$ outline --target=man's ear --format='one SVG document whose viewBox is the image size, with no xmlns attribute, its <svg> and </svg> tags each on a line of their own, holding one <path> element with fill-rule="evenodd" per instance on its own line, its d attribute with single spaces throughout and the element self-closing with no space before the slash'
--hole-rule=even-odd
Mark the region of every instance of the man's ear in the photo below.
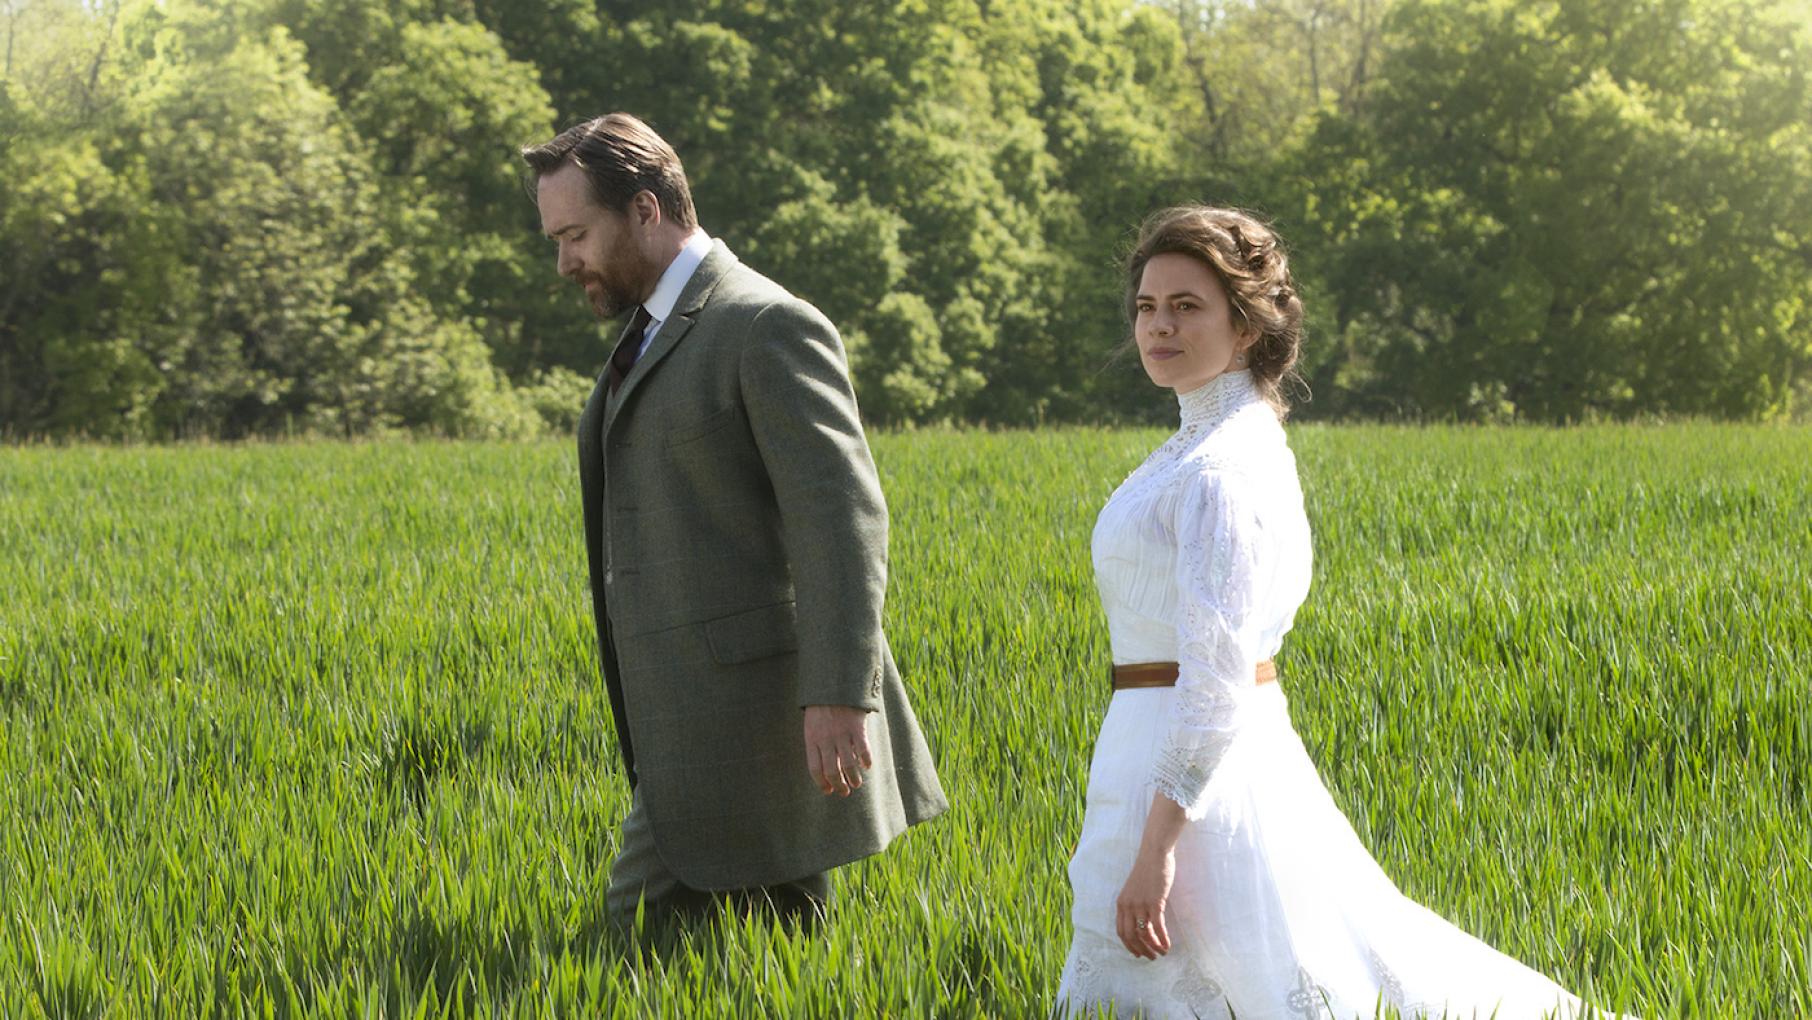
<svg viewBox="0 0 1812 1020">
<path fill-rule="evenodd" d="M 662 212 L 658 200 L 651 191 L 643 190 L 632 197 L 629 210 L 632 222 L 640 228 L 649 229 L 659 225 L 662 219 Z"/>
</svg>

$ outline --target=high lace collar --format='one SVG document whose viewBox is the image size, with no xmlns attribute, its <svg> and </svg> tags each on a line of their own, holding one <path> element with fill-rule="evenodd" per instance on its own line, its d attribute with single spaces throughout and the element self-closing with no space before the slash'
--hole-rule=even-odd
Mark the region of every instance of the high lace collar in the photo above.
<svg viewBox="0 0 1812 1020">
<path fill-rule="evenodd" d="M 1224 372 L 1197 389 L 1178 396 L 1182 428 L 1194 431 L 1218 425 L 1246 406 L 1264 400 L 1249 370 Z"/>
</svg>

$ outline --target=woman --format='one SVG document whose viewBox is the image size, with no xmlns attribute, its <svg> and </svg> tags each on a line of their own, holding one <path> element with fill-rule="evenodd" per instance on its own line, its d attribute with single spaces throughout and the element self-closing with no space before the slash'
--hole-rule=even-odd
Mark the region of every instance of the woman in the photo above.
<svg viewBox="0 0 1812 1020">
<path fill-rule="evenodd" d="M 1142 363 L 1154 382 L 1177 392 L 1182 427 L 1121 484 L 1099 516 L 1091 549 L 1112 642 L 1116 688 L 1096 746 L 1080 843 L 1070 864 L 1075 932 L 1059 991 L 1059 1011 L 1115 1005 L 1120 1013 L 1153 1017 L 1342 1018 L 1388 1013 L 1518 1018 L 1576 1014 L 1580 1002 L 1548 979 L 1471 937 L 1402 896 L 1369 855 L 1321 783 L 1292 727 L 1271 662 L 1310 586 L 1310 535 L 1292 455 L 1282 430 L 1279 385 L 1298 357 L 1302 312 L 1284 256 L 1268 227 L 1235 210 L 1186 206 L 1149 218 L 1127 265 L 1128 309 Z"/>
</svg>

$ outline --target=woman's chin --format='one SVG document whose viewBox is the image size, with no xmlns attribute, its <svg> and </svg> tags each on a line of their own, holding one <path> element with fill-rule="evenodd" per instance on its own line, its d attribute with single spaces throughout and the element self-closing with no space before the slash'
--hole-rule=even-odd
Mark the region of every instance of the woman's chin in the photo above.
<svg viewBox="0 0 1812 1020">
<path fill-rule="evenodd" d="M 1144 366 L 1148 377 L 1153 384 L 1161 388 L 1176 391 L 1179 385 L 1186 385 L 1187 381 L 1183 378 L 1183 374 L 1162 362 L 1156 363 L 1146 362 Z"/>
</svg>

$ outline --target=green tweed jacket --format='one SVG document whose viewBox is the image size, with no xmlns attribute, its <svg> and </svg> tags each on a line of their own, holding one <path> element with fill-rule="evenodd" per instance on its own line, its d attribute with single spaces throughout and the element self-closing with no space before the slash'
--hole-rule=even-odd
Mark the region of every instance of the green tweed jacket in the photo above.
<svg viewBox="0 0 1812 1020">
<path fill-rule="evenodd" d="M 878 852 L 904 829 L 942 813 L 946 799 L 882 630 L 888 515 L 860 421 L 839 336 L 821 312 L 742 264 L 720 241 L 699 265 L 670 316 L 613 398 L 601 377 L 579 422 L 578 446 L 591 586 L 602 661 L 625 767 L 647 810 L 662 861 L 685 885 L 710 890 L 768 885 L 804 877 Z M 807 771 L 802 708 L 815 703 L 867 708 L 873 766 L 860 789 L 847 798 L 823 795 Z"/>
</svg>

